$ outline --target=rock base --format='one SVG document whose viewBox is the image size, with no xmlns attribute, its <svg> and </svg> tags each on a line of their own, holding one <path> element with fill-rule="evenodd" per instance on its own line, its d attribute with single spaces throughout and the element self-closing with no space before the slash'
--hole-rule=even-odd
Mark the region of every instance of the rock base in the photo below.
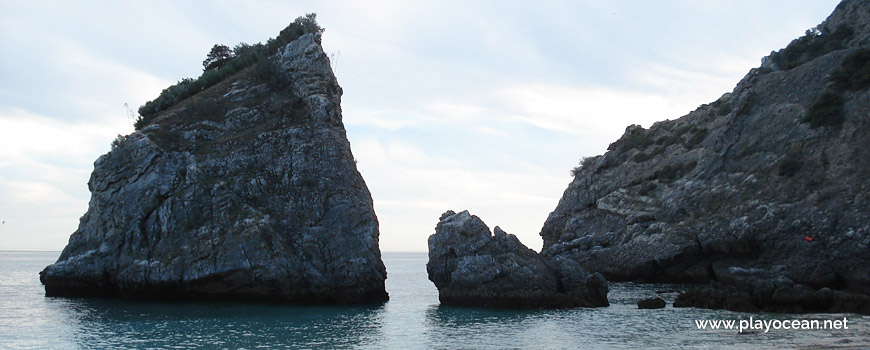
<svg viewBox="0 0 870 350">
<path fill-rule="evenodd" d="M 845 291 L 838 291 L 827 288 L 813 289 L 803 285 L 787 286 L 782 286 L 774 290 L 757 288 L 740 288 L 719 283 L 711 283 L 679 294 L 674 303 L 674 307 L 694 307 L 712 309 L 723 309 L 744 312 L 770 312 L 793 313 L 816 312 L 852 312 L 864 314 L 870 314 L 870 295 Z"/>
<path fill-rule="evenodd" d="M 334 290 L 326 292 L 317 292 L 295 288 L 285 288 L 282 292 L 256 285 L 229 287 L 225 285 L 219 286 L 205 283 L 195 284 L 163 283 L 146 286 L 132 286 L 124 289 L 106 281 L 90 283 L 79 280 L 68 280 L 52 279 L 45 282 L 45 297 L 91 298 L 95 297 L 104 298 L 119 298 L 168 301 L 218 301 L 263 302 L 334 305 L 353 304 L 371 304 L 384 303 L 390 299 L 385 290 L 377 288 L 369 291 L 349 290 Z"/>
</svg>

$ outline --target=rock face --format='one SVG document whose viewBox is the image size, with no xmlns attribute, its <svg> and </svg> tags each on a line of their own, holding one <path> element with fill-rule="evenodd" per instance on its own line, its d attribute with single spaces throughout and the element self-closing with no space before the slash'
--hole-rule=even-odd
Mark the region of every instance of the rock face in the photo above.
<svg viewBox="0 0 870 350">
<path fill-rule="evenodd" d="M 90 205 L 57 262 L 39 273 L 48 296 L 109 296 L 180 299 L 233 299 L 328 303 L 378 302 L 388 300 L 384 285 L 386 274 L 378 246 L 378 225 L 369 191 L 356 167 L 341 119 L 340 98 L 342 92 L 321 47 L 319 34 L 307 34 L 282 48 L 264 64 L 271 64 L 279 84 L 268 84 L 257 73 L 257 66 L 248 68 L 163 112 L 149 125 L 125 138 L 119 138 L 111 151 L 97 160 L 88 185 L 92 194 Z"/>
<path fill-rule="evenodd" d="M 514 235 L 503 232 L 499 227 L 495 227 L 494 236 L 482 220 L 466 211 L 458 213 L 448 211 L 442 215 L 436 229 L 436 233 L 429 237 L 429 260 L 427 267 L 429 278 L 439 290 L 439 298 L 442 304 L 457 305 L 518 308 L 541 307 L 592 307 L 609 305 L 606 296 L 609 289 L 603 275 L 586 273 L 574 260 L 560 257 L 546 259 L 522 244 Z"/>
<path fill-rule="evenodd" d="M 647 129 L 634 125 L 602 155 L 583 160 L 555 210 L 549 215 L 540 233 L 544 241 L 542 255 L 574 259 L 587 270 L 601 272 L 609 280 L 651 282 L 699 282 L 711 284 L 678 300 L 684 305 L 720 308 L 783 311 L 870 311 L 870 175 L 870 114 L 870 94 L 866 83 L 870 81 L 870 2 L 845 0 L 817 30 L 764 59 L 762 67 L 751 70 L 733 91 L 679 119 L 659 122 Z M 740 295 L 745 302 L 729 302 L 702 290 Z"/>
</svg>

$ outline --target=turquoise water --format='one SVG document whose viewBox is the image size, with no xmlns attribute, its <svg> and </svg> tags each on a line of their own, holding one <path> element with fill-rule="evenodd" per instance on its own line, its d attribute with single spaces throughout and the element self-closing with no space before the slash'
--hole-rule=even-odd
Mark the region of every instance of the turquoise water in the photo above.
<svg viewBox="0 0 870 350">
<path fill-rule="evenodd" d="M 388 272 L 387 289 L 391 297 L 389 303 L 368 307 L 309 307 L 261 304 L 163 303 L 109 300 L 45 298 L 37 273 L 57 258 L 59 252 L 20 252 L 0 251 L 0 349 L 125 349 L 171 348 L 176 349 L 249 349 L 268 348 L 317 349 L 351 348 L 372 349 L 477 349 L 676 348 L 697 349 L 736 348 L 870 348 L 870 318 L 852 314 L 752 314 L 710 310 L 684 309 L 637 310 L 636 300 L 653 295 L 658 290 L 678 288 L 678 286 L 611 283 L 610 307 L 591 309 L 510 311 L 438 306 L 437 289 L 426 279 L 426 254 L 385 253 L 384 259 Z M 768 333 L 738 334 L 736 330 L 698 330 L 694 319 L 746 319 L 750 316 L 766 320 L 819 319 L 848 319 L 849 330 L 772 330 Z"/>
</svg>

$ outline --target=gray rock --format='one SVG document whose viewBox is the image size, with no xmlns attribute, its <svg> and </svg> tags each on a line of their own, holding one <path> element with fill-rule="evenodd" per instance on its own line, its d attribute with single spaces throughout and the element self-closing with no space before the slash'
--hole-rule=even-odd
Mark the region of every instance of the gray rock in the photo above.
<svg viewBox="0 0 870 350">
<path fill-rule="evenodd" d="M 564 257 L 545 258 L 524 246 L 513 234 L 508 234 L 495 226 L 493 235 L 482 220 L 466 211 L 458 213 L 449 210 L 442 215 L 433 235 L 429 236 L 429 259 L 427 267 L 429 278 L 439 290 L 439 298 L 442 304 L 515 308 L 542 307 L 592 307 L 609 305 L 606 297 L 608 290 L 606 280 L 599 274 L 590 274 L 574 261 Z"/>
<path fill-rule="evenodd" d="M 638 309 L 654 309 L 665 308 L 666 304 L 665 300 L 659 297 L 654 297 L 652 298 L 642 299 L 637 302 Z"/>
<path fill-rule="evenodd" d="M 270 60 L 287 84 L 278 88 L 267 85 L 253 66 L 163 112 L 148 126 L 120 140 L 117 146 L 97 160 L 88 185 L 92 194 L 88 209 L 57 262 L 39 273 L 48 296 L 110 296 L 181 299 L 233 299 L 336 303 L 378 302 L 388 300 L 384 285 L 386 274 L 378 246 L 378 223 L 368 188 L 357 170 L 341 119 L 340 99 L 341 91 L 320 44 L 319 35 L 308 34 L 290 43 Z"/>
<path fill-rule="evenodd" d="M 870 295 L 870 152 L 870 135 L 865 131 L 870 122 L 870 90 L 838 91 L 844 100 L 842 125 L 814 127 L 803 118 L 822 93 L 833 89 L 829 78 L 849 53 L 870 47 L 870 2 L 845 0 L 820 27 L 823 40 L 842 25 L 855 31 L 840 48 L 806 60 L 787 70 L 776 65 L 774 57 L 765 59 L 765 69 L 752 69 L 733 91 L 679 119 L 657 122 L 647 129 L 632 124 L 604 155 L 585 160 L 542 228 L 543 256 L 571 258 L 589 271 L 599 272 L 612 281 L 719 283 L 746 294 L 748 298 L 731 298 L 735 307 L 749 302 L 759 309 L 782 302 L 818 309 L 822 306 L 783 288 L 772 300 L 777 278 L 814 290 L 826 287 L 848 294 Z M 701 300 L 699 302 L 720 306 L 728 303 Z M 855 303 L 855 311 L 864 308 Z"/>
</svg>

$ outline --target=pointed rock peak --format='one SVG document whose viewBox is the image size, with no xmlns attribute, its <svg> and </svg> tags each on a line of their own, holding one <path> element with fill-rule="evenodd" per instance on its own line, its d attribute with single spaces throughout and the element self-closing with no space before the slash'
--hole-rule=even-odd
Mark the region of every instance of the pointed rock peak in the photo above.
<svg viewBox="0 0 870 350">
<path fill-rule="evenodd" d="M 278 37 L 252 47 L 242 47 L 228 63 L 205 71 L 200 78 L 175 85 L 145 106 L 138 131 L 113 143 L 113 150 L 97 160 L 89 184 L 92 195 L 89 207 L 57 262 L 44 269 L 40 275 L 48 296 L 116 296 L 141 298 L 258 300 L 325 303 L 381 302 L 387 299 L 384 283 L 387 274 L 378 247 L 378 225 L 369 191 L 356 167 L 341 119 L 340 90 L 319 43 L 319 28 L 311 15 L 298 19 Z"/>
</svg>

